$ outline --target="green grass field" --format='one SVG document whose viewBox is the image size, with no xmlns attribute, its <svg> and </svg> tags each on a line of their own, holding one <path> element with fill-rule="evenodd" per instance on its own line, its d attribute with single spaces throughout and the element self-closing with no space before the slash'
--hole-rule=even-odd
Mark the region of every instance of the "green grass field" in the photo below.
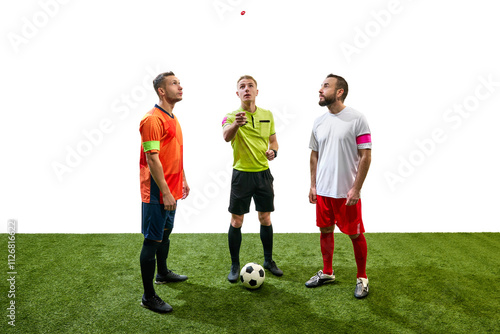
<svg viewBox="0 0 500 334">
<path fill-rule="evenodd" d="M 500 296 L 498 283 L 500 272 L 500 233 L 470 233 L 366 234 L 368 249 L 367 271 L 370 281 L 370 296 L 358 301 L 353 295 L 356 273 L 352 244 L 346 235 L 335 234 L 334 267 L 337 279 L 334 284 L 313 289 L 305 288 L 304 283 L 322 267 L 318 234 L 275 234 L 275 259 L 285 275 L 277 279 L 267 272 L 265 284 L 257 291 L 246 290 L 240 283 L 231 284 L 226 279 L 230 265 L 226 234 L 175 234 L 171 236 L 169 268 L 189 276 L 188 281 L 155 287 L 158 294 L 175 309 L 171 314 L 157 314 L 141 307 L 142 287 L 139 266 L 139 255 L 142 243 L 141 234 L 81 235 L 53 234 L 16 234 L 16 327 L 8 325 L 8 299 L 7 234 L 1 234 L 5 257 L 4 273 L 1 282 L 2 333 L 311 333 L 500 333 Z M 263 262 L 262 248 L 258 234 L 244 234 L 240 262 Z"/>
</svg>

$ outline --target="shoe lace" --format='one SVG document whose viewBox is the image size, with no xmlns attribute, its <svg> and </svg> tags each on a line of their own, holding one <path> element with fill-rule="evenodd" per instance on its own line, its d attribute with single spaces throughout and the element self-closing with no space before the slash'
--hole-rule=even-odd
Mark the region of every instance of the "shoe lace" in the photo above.
<svg viewBox="0 0 500 334">
<path fill-rule="evenodd" d="M 311 280 L 313 279 L 318 280 L 320 279 L 322 274 L 323 274 L 322 270 L 318 271 L 312 278 L 311 276 Z"/>
<path fill-rule="evenodd" d="M 358 280 L 356 286 L 358 286 L 356 287 L 361 286 L 362 291 L 363 290 L 366 290 L 367 288 L 368 287 L 364 285 L 362 280 Z"/>
<path fill-rule="evenodd" d="M 166 303 L 157 295 L 156 295 L 152 297 L 154 303 L 160 306 L 164 305 Z"/>
<path fill-rule="evenodd" d="M 166 274 L 163 276 L 167 277 L 165 276 L 170 276 L 172 278 L 180 278 L 180 275 L 176 273 L 171 270 L 168 270 Z"/>
</svg>

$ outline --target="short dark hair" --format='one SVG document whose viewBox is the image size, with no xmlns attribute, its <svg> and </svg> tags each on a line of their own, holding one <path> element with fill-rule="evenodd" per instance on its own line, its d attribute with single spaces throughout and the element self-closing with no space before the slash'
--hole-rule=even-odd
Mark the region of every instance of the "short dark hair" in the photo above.
<svg viewBox="0 0 500 334">
<path fill-rule="evenodd" d="M 167 72 L 165 72 L 158 75 L 153 81 L 153 85 L 156 92 L 159 97 L 158 88 L 159 88 L 163 86 L 164 79 L 169 76 L 175 76 L 175 74 L 171 71 Z"/>
<path fill-rule="evenodd" d="M 237 86 L 238 86 L 240 81 L 244 79 L 246 79 L 253 80 L 256 86 L 257 86 L 257 82 L 252 76 L 248 75 L 244 75 L 240 77 L 237 82 Z"/>
<path fill-rule="evenodd" d="M 337 79 L 336 86 L 337 89 L 343 89 L 344 91 L 341 97 L 340 98 L 342 101 L 343 103 L 348 93 L 348 84 L 344 78 L 340 76 L 332 74 L 330 74 L 326 77 L 329 78 L 335 78 Z"/>
</svg>

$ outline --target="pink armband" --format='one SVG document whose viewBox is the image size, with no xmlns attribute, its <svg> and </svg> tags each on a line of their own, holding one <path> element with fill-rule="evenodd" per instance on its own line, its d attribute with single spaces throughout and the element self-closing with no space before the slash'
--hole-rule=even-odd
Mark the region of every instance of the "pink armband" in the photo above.
<svg viewBox="0 0 500 334">
<path fill-rule="evenodd" d="M 357 145 L 369 143 L 371 143 L 371 134 L 365 134 L 357 137 L 356 140 Z"/>
</svg>

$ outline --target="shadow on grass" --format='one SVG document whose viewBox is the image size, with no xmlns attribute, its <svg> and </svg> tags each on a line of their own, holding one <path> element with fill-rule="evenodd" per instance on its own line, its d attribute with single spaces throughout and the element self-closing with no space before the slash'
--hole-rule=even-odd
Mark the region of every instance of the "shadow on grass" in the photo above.
<svg viewBox="0 0 500 334">
<path fill-rule="evenodd" d="M 258 332 L 279 333 L 301 333 L 315 331 L 322 332 L 334 329 L 338 332 L 366 332 L 367 328 L 342 320 L 335 316 L 329 317 L 318 315 L 309 299 L 278 288 L 266 281 L 259 290 L 247 290 L 239 283 L 233 284 L 227 283 L 227 288 L 209 287 L 192 283 L 170 285 L 169 287 L 177 291 L 176 300 L 182 301 L 181 305 L 175 307 L 172 316 L 201 324 L 209 324 L 229 333 L 244 332 L 254 333 Z M 370 326 L 370 331 L 383 331 L 383 327 Z"/>
</svg>

